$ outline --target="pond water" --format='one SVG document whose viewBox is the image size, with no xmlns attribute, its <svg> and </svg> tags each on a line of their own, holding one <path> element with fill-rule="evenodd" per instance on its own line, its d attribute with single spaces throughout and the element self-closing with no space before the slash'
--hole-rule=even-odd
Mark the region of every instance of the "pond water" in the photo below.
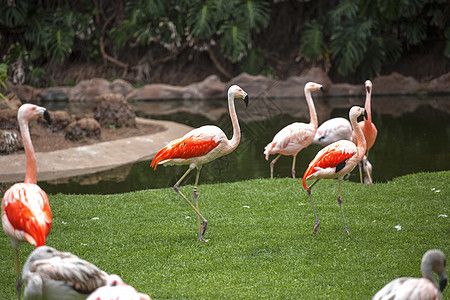
<svg viewBox="0 0 450 300">
<path fill-rule="evenodd" d="M 416 172 L 450 170 L 449 138 L 450 134 L 450 96 L 429 96 L 425 98 L 394 96 L 396 97 L 372 97 L 372 118 L 378 129 L 378 137 L 370 153 L 369 159 L 373 166 L 373 178 L 375 182 L 385 182 L 395 177 Z M 270 177 L 269 162 L 265 160 L 263 153 L 265 146 L 281 128 L 294 122 L 309 122 L 309 113 L 304 99 L 274 99 L 260 98 L 251 100 L 247 109 L 240 101 L 236 103 L 242 134 L 240 145 L 234 152 L 204 166 L 200 176 L 200 184 L 237 181 L 248 179 Z M 150 161 L 145 161 L 94 174 L 38 183 L 47 193 L 102 194 L 118 193 L 146 189 L 164 188 L 173 186 L 186 170 L 187 166 L 158 167 L 156 171 L 150 168 Z M 232 130 L 226 100 L 166 100 L 162 101 L 143 101 L 132 103 L 138 116 L 148 118 L 170 120 L 196 127 L 209 124 L 217 125 L 231 138 Z M 347 118 L 349 108 L 353 105 L 364 105 L 364 97 L 346 97 L 332 98 L 315 96 L 314 100 L 318 112 L 319 124 L 330 118 L 341 116 Z M 298 153 L 296 166 L 297 176 L 301 178 L 309 163 L 321 147 L 317 145 L 312 145 Z M 64 109 L 73 113 L 84 112 L 91 109 L 92 104 L 87 104 L 59 102 L 42 104 L 50 109 Z M 292 157 L 281 157 L 275 166 L 274 177 L 290 177 Z M 348 180 L 359 181 L 359 174 L 356 167 Z M 196 172 L 191 172 L 191 176 L 184 180 L 184 184 L 192 184 Z"/>
</svg>

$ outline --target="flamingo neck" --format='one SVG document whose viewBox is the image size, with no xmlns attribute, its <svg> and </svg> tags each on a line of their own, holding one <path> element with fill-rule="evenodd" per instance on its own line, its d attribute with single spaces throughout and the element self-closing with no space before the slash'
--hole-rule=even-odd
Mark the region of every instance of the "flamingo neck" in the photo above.
<svg viewBox="0 0 450 300">
<path fill-rule="evenodd" d="M 233 129 L 233 136 L 231 140 L 229 140 L 229 142 L 230 152 L 234 150 L 238 145 L 240 141 L 241 134 L 237 114 L 235 109 L 234 98 L 233 96 L 229 96 L 228 101 L 229 111 L 232 123 Z"/>
<path fill-rule="evenodd" d="M 305 90 L 305 95 L 307 103 L 309 109 L 310 119 L 310 124 L 312 124 L 317 131 L 318 125 L 318 120 L 317 115 L 311 93 L 309 90 Z"/>
<path fill-rule="evenodd" d="M 365 153 L 367 145 L 366 146 L 366 141 L 363 133 L 360 127 L 357 122 L 357 116 L 350 116 L 350 119 L 351 123 L 357 142 L 356 144 L 358 152 L 358 161 L 360 161 L 363 157 Z"/>
<path fill-rule="evenodd" d="M 365 120 L 363 121 L 366 123 L 372 123 L 371 114 L 371 92 L 367 92 L 367 90 L 366 89 L 366 94 L 365 107 L 364 107 L 367 113 L 368 118 Z"/>
<path fill-rule="evenodd" d="M 26 166 L 25 183 L 30 183 L 37 184 L 37 169 L 35 153 L 32 143 L 28 126 L 28 122 L 24 120 L 19 120 L 19 125 L 24 146 L 26 157 Z"/>
</svg>

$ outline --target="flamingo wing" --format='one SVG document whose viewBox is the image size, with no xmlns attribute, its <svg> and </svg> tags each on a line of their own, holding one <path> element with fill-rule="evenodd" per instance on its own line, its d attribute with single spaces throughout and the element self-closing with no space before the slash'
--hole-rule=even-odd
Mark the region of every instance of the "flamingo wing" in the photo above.
<svg viewBox="0 0 450 300">
<path fill-rule="evenodd" d="M 302 149 L 307 146 L 313 141 L 315 132 L 310 124 L 300 123 L 294 123 L 287 126 L 278 132 L 273 139 L 265 148 L 266 159 L 268 159 L 269 154 L 276 153 L 282 153 L 287 155 L 296 154 Z"/>
<path fill-rule="evenodd" d="M 188 159 L 188 158 L 204 156 L 219 145 L 222 139 L 217 137 L 222 135 L 220 131 L 219 134 L 209 134 L 199 131 L 202 127 L 198 129 L 187 134 L 183 137 L 172 141 L 158 152 L 152 161 L 150 166 L 156 168 L 158 164 L 166 162 L 172 159 Z"/>
<path fill-rule="evenodd" d="M 36 247 L 44 245 L 52 224 L 52 216 L 47 195 L 40 187 L 34 184 L 19 183 L 11 187 L 4 195 L 5 214 L 9 223 L 4 229 L 7 230 L 23 232 L 27 241 Z M 18 236 L 13 232 L 9 232 L 13 235 Z"/>
<path fill-rule="evenodd" d="M 332 175 L 337 173 L 344 168 L 347 160 L 357 154 L 357 149 L 355 144 L 349 141 L 345 140 L 341 140 L 327 146 L 317 153 L 316 157 L 312 160 L 304 174 L 303 179 L 303 184 L 306 190 L 307 188 L 305 181 L 306 180 L 313 177 L 319 177 L 322 175 L 329 175 L 326 177 L 331 178 Z"/>
</svg>

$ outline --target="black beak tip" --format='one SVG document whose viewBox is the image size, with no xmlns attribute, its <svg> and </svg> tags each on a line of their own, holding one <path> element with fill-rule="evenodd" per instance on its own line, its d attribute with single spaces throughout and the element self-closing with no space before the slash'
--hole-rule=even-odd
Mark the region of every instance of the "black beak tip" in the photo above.
<svg viewBox="0 0 450 300">
<path fill-rule="evenodd" d="M 371 93 L 370 88 L 370 86 L 366 86 L 366 89 L 368 93 Z"/>
<path fill-rule="evenodd" d="M 368 115 L 366 110 L 364 110 L 364 112 L 363 117 L 367 120 L 368 119 Z"/>
<path fill-rule="evenodd" d="M 248 107 L 249 98 L 247 94 L 244 98 L 244 102 L 246 107 Z"/>
<path fill-rule="evenodd" d="M 324 94 L 325 92 L 325 91 L 323 87 L 321 85 L 320 89 Z"/>
<path fill-rule="evenodd" d="M 439 288 L 442 293 L 445 288 L 447 284 L 447 280 L 446 278 L 439 281 Z"/>
<path fill-rule="evenodd" d="M 48 110 L 45 110 L 44 113 L 44 118 L 48 123 L 50 125 L 52 124 Z"/>
</svg>

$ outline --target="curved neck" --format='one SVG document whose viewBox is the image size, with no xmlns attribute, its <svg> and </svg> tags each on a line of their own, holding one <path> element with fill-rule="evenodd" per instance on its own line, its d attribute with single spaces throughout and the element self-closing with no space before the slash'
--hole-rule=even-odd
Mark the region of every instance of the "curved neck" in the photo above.
<svg viewBox="0 0 450 300">
<path fill-rule="evenodd" d="M 310 124 L 312 124 L 316 130 L 318 127 L 318 120 L 314 104 L 311 94 L 312 93 L 308 90 L 305 90 L 305 95 L 309 110 L 310 118 Z"/>
<path fill-rule="evenodd" d="M 233 128 L 233 136 L 231 140 L 229 140 L 230 151 L 233 151 L 238 145 L 240 141 L 241 134 L 238 120 L 235 108 L 234 100 L 234 96 L 229 96 L 228 101 L 228 106 Z"/>
<path fill-rule="evenodd" d="M 29 131 L 28 122 L 24 120 L 19 120 L 19 125 L 24 146 L 26 157 L 26 166 L 25 183 L 32 183 L 37 184 L 37 169 L 35 153 L 32 143 Z"/>
<path fill-rule="evenodd" d="M 355 116 L 350 116 L 350 121 L 357 141 L 356 145 L 358 150 L 358 157 L 360 161 L 364 156 L 366 149 L 366 141 L 363 133 L 360 127 L 357 122 L 357 117 Z"/>
</svg>

